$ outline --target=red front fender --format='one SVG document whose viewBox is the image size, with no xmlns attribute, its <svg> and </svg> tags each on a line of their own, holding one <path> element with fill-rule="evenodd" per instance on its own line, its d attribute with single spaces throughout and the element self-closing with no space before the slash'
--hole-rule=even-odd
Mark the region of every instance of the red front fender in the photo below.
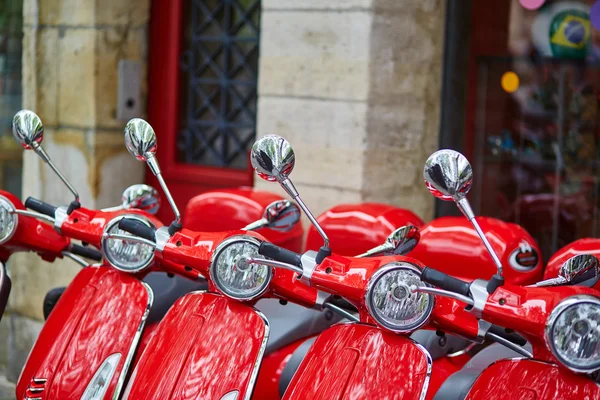
<svg viewBox="0 0 600 400">
<path fill-rule="evenodd" d="M 107 267 L 88 267 L 81 270 L 64 292 L 44 325 L 27 361 L 16 388 L 17 399 L 33 398 L 69 400 L 80 399 L 98 369 L 109 356 L 119 354 L 118 362 L 103 399 L 115 399 L 122 388 L 129 364 L 134 353 L 152 301 L 150 289 L 133 276 Z"/>
<path fill-rule="evenodd" d="M 238 391 L 237 399 L 245 399 L 248 393 L 252 392 L 267 340 L 269 331 L 266 319 L 250 306 L 214 294 L 195 292 L 183 296 L 170 309 L 155 331 L 141 356 L 130 380 L 124 399 L 141 400 L 176 400 L 221 399 L 226 395 Z"/>
<path fill-rule="evenodd" d="M 531 360 L 502 360 L 491 365 L 478 377 L 465 400 L 495 400 L 518 399 L 549 399 L 572 400 L 593 400 L 600 399 L 600 387 L 592 380 L 586 376 L 574 374 L 557 366 Z"/>
<path fill-rule="evenodd" d="M 408 338 L 367 325 L 359 324 L 338 324 L 321 333 L 306 355 L 284 395 L 284 399 L 310 399 L 314 400 L 345 399 L 390 399 L 417 400 L 427 391 L 432 365 L 430 357 L 423 349 Z"/>
</svg>

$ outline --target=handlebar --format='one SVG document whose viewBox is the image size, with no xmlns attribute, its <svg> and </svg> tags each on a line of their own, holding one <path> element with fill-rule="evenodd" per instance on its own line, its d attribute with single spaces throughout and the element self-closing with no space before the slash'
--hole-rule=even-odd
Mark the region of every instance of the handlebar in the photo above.
<svg viewBox="0 0 600 400">
<path fill-rule="evenodd" d="M 71 253 L 93 260 L 98 261 L 102 261 L 102 256 L 101 252 L 93 248 L 81 246 L 82 245 L 72 244 L 69 249 Z"/>
<path fill-rule="evenodd" d="M 123 230 L 129 233 L 140 237 L 148 240 L 152 242 L 156 242 L 155 235 L 156 229 L 148 226 L 137 220 L 128 218 L 122 218 L 119 222 L 118 228 Z"/>
<path fill-rule="evenodd" d="M 37 212 L 48 216 L 54 218 L 57 207 L 53 206 L 52 205 L 36 199 L 32 197 L 28 197 L 23 205 L 28 208 Z"/>
<path fill-rule="evenodd" d="M 268 242 L 262 242 L 259 248 L 258 253 L 266 257 L 289 264 L 300 267 L 302 266 L 301 259 L 301 255 L 292 251 L 283 248 Z"/>
<path fill-rule="evenodd" d="M 458 293 L 465 296 L 470 296 L 470 283 L 460 280 L 442 272 L 436 270 L 429 267 L 425 267 L 422 272 L 421 279 L 425 282 L 429 283 L 440 288 L 451 292 Z"/>
</svg>

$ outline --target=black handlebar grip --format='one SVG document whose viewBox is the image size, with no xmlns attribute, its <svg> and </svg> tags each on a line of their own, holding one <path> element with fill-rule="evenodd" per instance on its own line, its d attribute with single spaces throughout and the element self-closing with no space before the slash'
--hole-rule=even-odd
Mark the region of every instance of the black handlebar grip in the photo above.
<svg viewBox="0 0 600 400">
<path fill-rule="evenodd" d="M 258 253 L 269 258 L 289 264 L 301 267 L 302 266 L 301 259 L 301 255 L 292 251 L 283 248 L 273 244 L 269 242 L 262 242 L 259 248 Z"/>
<path fill-rule="evenodd" d="M 29 196 L 24 203 L 25 207 L 42 214 L 46 215 L 50 217 L 55 218 L 55 212 L 57 207 L 55 207 L 49 204 Z"/>
<path fill-rule="evenodd" d="M 69 251 L 74 254 L 93 260 L 98 261 L 102 261 L 102 256 L 101 252 L 96 249 L 75 244 L 71 244 Z"/>
<path fill-rule="evenodd" d="M 442 289 L 470 297 L 470 283 L 461 280 L 453 277 L 442 272 L 436 270 L 426 266 L 422 272 L 421 279 L 425 282 L 429 283 Z"/>
<path fill-rule="evenodd" d="M 119 221 L 119 228 L 136 236 L 155 242 L 155 228 L 150 227 L 139 221 L 134 219 L 124 218 Z"/>
<path fill-rule="evenodd" d="M 520 346 L 524 346 L 528 341 L 520 335 L 514 332 L 508 333 L 505 328 L 497 325 L 493 325 L 489 328 L 488 333 L 492 333 Z"/>
</svg>

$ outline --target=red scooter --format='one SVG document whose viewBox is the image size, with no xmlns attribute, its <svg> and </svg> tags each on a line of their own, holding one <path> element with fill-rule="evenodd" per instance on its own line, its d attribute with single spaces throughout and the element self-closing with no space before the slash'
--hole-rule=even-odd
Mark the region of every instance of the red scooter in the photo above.
<svg viewBox="0 0 600 400">
<path fill-rule="evenodd" d="M 431 310 L 426 307 L 434 301 L 432 295 L 441 295 L 453 300 L 449 319 L 463 329 L 454 331 L 465 336 L 473 326 L 463 313 L 462 307 L 454 305 L 455 300 L 466 303 L 468 311 L 479 320 L 474 331 L 509 347 L 528 358 L 535 357 L 537 362 L 512 360 L 498 362 L 470 380 L 449 379 L 435 399 L 500 399 L 515 398 L 599 398 L 600 388 L 592 379 L 560 370 L 559 364 L 579 373 L 591 373 L 600 369 L 599 325 L 600 305 L 597 291 L 583 287 L 529 288 L 504 285 L 501 266 L 490 281 L 465 282 L 430 268 L 420 270 L 418 262 L 408 259 L 381 267 L 366 265 L 359 267 L 331 256 L 320 265 L 312 264 L 311 281 L 313 287 L 332 293 L 342 293 L 361 310 L 361 317 L 389 330 L 402 332 L 404 327 L 398 323 L 408 317 L 409 327 L 427 322 L 429 318 L 441 328 L 446 329 L 453 324 L 444 323 L 445 302 L 438 298 Z M 304 398 L 320 399 L 337 398 L 383 398 L 422 399 L 426 396 L 431 363 L 410 343 L 394 342 L 394 336 L 383 337 L 379 328 L 349 324 L 336 326 L 320 335 L 298 369 L 285 395 L 285 399 Z M 437 153 L 428 162 L 425 175 L 431 191 L 439 196 L 455 200 L 480 233 L 465 196 L 471 184 L 470 167 L 464 158 L 452 153 Z M 533 354 L 514 345 L 525 345 L 525 339 L 500 328 L 493 323 L 516 330 L 524 334 L 533 346 Z M 264 244 L 258 252 L 293 265 L 294 257 L 283 257 Z M 428 282 L 446 290 L 425 286 L 421 281 Z M 481 233 L 480 237 L 485 245 L 485 236 Z"/>
<path fill-rule="evenodd" d="M 125 216 L 134 217 L 138 222 L 147 226 L 162 226 L 149 212 L 155 205 L 148 196 L 137 206 L 144 206 L 145 210 L 130 210 L 127 205 L 99 211 L 81 208 L 76 191 L 56 169 L 40 145 L 43 135 L 41 120 L 34 113 L 25 110 L 15 116 L 13 130 L 16 139 L 27 148 L 34 149 L 57 173 L 77 198 L 69 207 L 55 207 L 31 198 L 26 201 L 27 206 L 43 213 L 42 217 L 52 222 L 55 229 L 64 235 L 75 238 L 102 249 L 108 265 L 96 266 L 82 270 L 60 298 L 43 329 L 33 349 L 17 385 L 18 398 L 44 393 L 44 398 L 55 399 L 76 398 L 95 399 L 118 396 L 138 343 L 141 350 L 152 333 L 155 323 L 146 327 L 154 296 L 150 286 L 140 280 L 154 270 L 165 271 L 170 275 L 178 274 L 197 282 L 206 282 L 191 267 L 170 263 L 154 256 L 147 244 L 132 241 L 118 230 L 118 221 Z M 299 219 L 297 207 L 287 201 L 278 201 L 267 207 L 264 217 L 246 228 L 259 229 L 267 226 L 266 235 L 277 239 L 277 233 L 290 231 Z M 76 380 L 70 379 L 78 371 L 83 371 Z M 179 217 L 170 229 L 178 229 Z M 166 302 L 161 292 L 158 300 Z"/>
</svg>

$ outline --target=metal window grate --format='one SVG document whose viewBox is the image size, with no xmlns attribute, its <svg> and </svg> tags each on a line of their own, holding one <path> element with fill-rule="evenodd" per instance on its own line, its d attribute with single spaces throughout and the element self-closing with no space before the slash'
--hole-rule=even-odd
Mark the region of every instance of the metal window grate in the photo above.
<svg viewBox="0 0 600 400">
<path fill-rule="evenodd" d="M 248 151 L 255 137 L 260 17 L 260 0 L 193 0 L 188 2 L 184 17 L 184 49 L 181 60 L 182 78 L 182 102 L 181 129 L 177 137 L 178 153 L 178 162 L 241 169 L 246 169 L 248 165 Z"/>
</svg>

